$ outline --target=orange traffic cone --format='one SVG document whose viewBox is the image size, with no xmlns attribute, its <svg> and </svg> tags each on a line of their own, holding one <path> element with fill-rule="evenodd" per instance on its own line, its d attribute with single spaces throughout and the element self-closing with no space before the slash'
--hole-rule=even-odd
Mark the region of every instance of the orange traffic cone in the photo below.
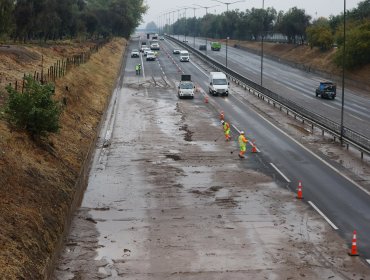
<svg viewBox="0 0 370 280">
<path fill-rule="evenodd" d="M 204 102 L 207 103 L 208 103 L 208 96 L 205 96 Z"/>
<path fill-rule="evenodd" d="M 257 148 L 255 144 L 255 140 L 253 140 L 252 143 L 252 151 L 250 152 L 254 153 L 257 153 Z"/>
<path fill-rule="evenodd" d="M 351 250 L 348 254 L 351 256 L 359 256 L 357 249 L 357 237 L 356 230 L 354 230 L 353 235 Z"/>
<path fill-rule="evenodd" d="M 221 111 L 220 114 L 220 120 L 224 120 L 224 111 Z"/>
<path fill-rule="evenodd" d="M 299 182 L 297 196 L 296 198 L 299 199 L 303 199 L 302 184 L 300 180 Z"/>
</svg>

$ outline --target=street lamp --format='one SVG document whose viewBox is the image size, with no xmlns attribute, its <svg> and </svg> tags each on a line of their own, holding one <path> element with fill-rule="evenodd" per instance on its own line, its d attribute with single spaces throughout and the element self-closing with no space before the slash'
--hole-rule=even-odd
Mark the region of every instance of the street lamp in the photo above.
<svg viewBox="0 0 370 280">
<path fill-rule="evenodd" d="M 198 6 L 202 8 L 205 8 L 206 10 L 206 17 L 208 13 L 208 9 L 211 8 L 218 6 L 220 5 L 208 6 L 209 7 L 204 6 L 201 6 L 197 4 L 193 4 L 193 5 Z M 205 38 L 206 52 L 206 57 L 207 55 L 207 47 L 208 49 L 207 44 L 207 34 L 205 34 Z"/>
<path fill-rule="evenodd" d="M 263 86 L 263 63 L 264 51 L 263 47 L 264 39 L 264 0 L 262 0 L 262 26 L 261 43 L 261 76 L 261 80 L 260 84 L 262 88 Z"/>
<path fill-rule="evenodd" d="M 344 126 L 343 127 L 344 121 L 343 123 L 344 113 L 344 96 L 345 76 L 345 64 L 346 50 L 345 45 L 346 47 L 346 0 L 344 0 L 344 24 L 343 22 L 344 27 L 343 36 L 344 36 L 343 41 L 343 45 L 342 64 L 342 95 L 341 114 L 341 118 L 340 135 L 340 139 L 342 146 L 343 144 Z"/>
<path fill-rule="evenodd" d="M 229 37 L 227 37 L 226 40 L 226 69 L 228 67 L 227 63 L 228 59 L 227 61 L 228 55 L 228 43 Z"/>
<path fill-rule="evenodd" d="M 211 1 L 215 1 L 226 5 L 227 7 L 227 13 L 228 11 L 228 6 L 232 4 L 234 4 L 240 2 L 245 2 L 245 0 L 240 0 L 232 2 L 224 2 L 217 0 L 213 0 Z"/>
<path fill-rule="evenodd" d="M 228 14 L 228 9 L 229 5 L 234 4 L 240 2 L 245 2 L 245 0 L 240 0 L 232 2 L 224 2 L 217 0 L 213 0 L 211 1 L 215 1 L 226 5 L 227 7 L 227 12 Z M 229 37 L 227 37 L 226 44 L 226 61 L 225 65 L 227 69 L 227 48 Z"/>
<path fill-rule="evenodd" d="M 194 26 L 193 33 L 193 46 L 195 49 L 195 21 L 196 19 L 195 14 L 195 10 L 200 9 L 195 7 L 190 7 L 193 9 L 194 13 L 194 24 L 193 28 Z"/>
</svg>

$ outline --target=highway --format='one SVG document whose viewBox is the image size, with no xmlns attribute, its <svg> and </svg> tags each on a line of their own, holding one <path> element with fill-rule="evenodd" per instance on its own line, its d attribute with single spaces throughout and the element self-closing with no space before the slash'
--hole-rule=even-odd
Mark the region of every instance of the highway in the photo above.
<svg viewBox="0 0 370 280">
<path fill-rule="evenodd" d="M 370 192 L 363 189 L 350 179 L 343 176 L 340 168 L 320 158 L 297 142 L 254 111 L 245 106 L 243 102 L 231 93 L 228 98 L 208 97 L 215 103 L 217 108 L 221 108 L 237 128 L 247 132 L 246 138 L 257 139 L 258 147 L 261 151 L 258 155 L 258 159 L 271 169 L 276 172 L 276 176 L 282 186 L 286 186 L 295 192 L 298 185 L 298 181 L 302 181 L 304 186 L 304 201 L 309 201 L 318 207 L 332 223 L 335 231 L 335 227 L 350 246 L 353 230 L 361 233 L 361 240 L 360 249 L 365 260 L 370 258 Z M 166 41 L 161 44 L 163 49 L 158 61 L 168 77 L 178 79 L 179 74 L 174 71 L 174 66 L 168 56 L 173 57 L 174 61 L 179 60 L 172 52 L 173 48 L 178 47 L 174 43 Z M 182 70 L 186 73 L 190 73 L 195 80 L 207 94 L 207 73 L 192 63 L 179 63 Z M 146 73 L 153 75 L 158 75 L 158 62 L 146 65 Z M 311 102 L 317 102 L 313 96 Z M 290 78 L 285 73 L 286 81 Z M 267 60 L 265 68 L 269 68 Z M 279 171 L 275 170 L 273 166 L 277 167 Z M 234 128 L 234 136 L 236 133 Z"/>
<path fill-rule="evenodd" d="M 315 113 L 319 114 L 339 123 L 341 118 L 342 91 L 341 84 L 337 84 L 337 96 L 335 100 L 320 99 L 315 96 L 315 90 L 321 80 L 326 80 L 315 74 L 294 68 L 290 66 L 279 63 L 265 57 L 263 65 L 263 86 L 280 95 L 291 100 Z M 365 96 L 370 93 L 368 93 L 345 86 L 344 125 L 370 138 L 370 98 Z M 256 83 L 260 85 L 261 77 L 261 56 L 228 46 L 228 67 L 233 70 L 239 73 Z M 208 43 L 208 50 L 203 52 L 220 63 L 226 65 L 226 47 L 224 43 L 220 51 L 211 51 Z M 206 40 L 199 38 L 195 38 L 195 45 L 192 37 L 187 37 L 189 46 L 199 49 L 199 45 L 204 45 Z M 182 41 L 184 36 L 174 36 Z"/>
</svg>

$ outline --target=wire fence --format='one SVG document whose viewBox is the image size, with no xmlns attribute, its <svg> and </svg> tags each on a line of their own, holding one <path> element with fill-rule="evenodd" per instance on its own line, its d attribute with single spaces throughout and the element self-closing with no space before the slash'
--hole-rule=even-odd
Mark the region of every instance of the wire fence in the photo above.
<svg viewBox="0 0 370 280">
<path fill-rule="evenodd" d="M 9 83 L 9 86 L 14 87 L 15 90 L 23 93 L 25 84 L 25 80 L 24 77 L 31 75 L 35 81 L 37 81 L 42 84 L 51 82 L 54 83 L 58 79 L 64 76 L 72 69 L 81 65 L 85 63 L 90 59 L 91 55 L 98 52 L 108 41 L 101 41 L 92 47 L 87 51 L 79 54 L 73 55 L 73 56 L 58 60 L 52 65 L 45 69 L 42 67 L 41 71 L 35 71 L 32 73 L 24 73 L 22 81 L 17 80 L 13 83 Z M 42 58 L 42 66 L 43 64 L 43 56 Z"/>
</svg>

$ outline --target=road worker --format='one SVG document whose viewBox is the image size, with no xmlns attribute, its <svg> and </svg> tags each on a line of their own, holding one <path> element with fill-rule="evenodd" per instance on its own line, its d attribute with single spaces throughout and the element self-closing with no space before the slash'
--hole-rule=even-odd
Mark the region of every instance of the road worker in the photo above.
<svg viewBox="0 0 370 280">
<path fill-rule="evenodd" d="M 231 139 L 230 132 L 230 127 L 229 123 L 223 120 L 222 119 L 221 123 L 223 126 L 225 136 L 225 140 L 228 141 Z"/>
<path fill-rule="evenodd" d="M 135 65 L 136 76 L 137 75 L 139 75 L 139 64 Z"/>
<path fill-rule="evenodd" d="M 244 133 L 244 131 L 241 131 L 239 137 L 238 136 L 238 141 L 240 149 L 239 156 L 241 158 L 245 158 L 244 153 L 245 155 L 246 149 L 246 145 L 248 141 L 245 136 Z"/>
</svg>

